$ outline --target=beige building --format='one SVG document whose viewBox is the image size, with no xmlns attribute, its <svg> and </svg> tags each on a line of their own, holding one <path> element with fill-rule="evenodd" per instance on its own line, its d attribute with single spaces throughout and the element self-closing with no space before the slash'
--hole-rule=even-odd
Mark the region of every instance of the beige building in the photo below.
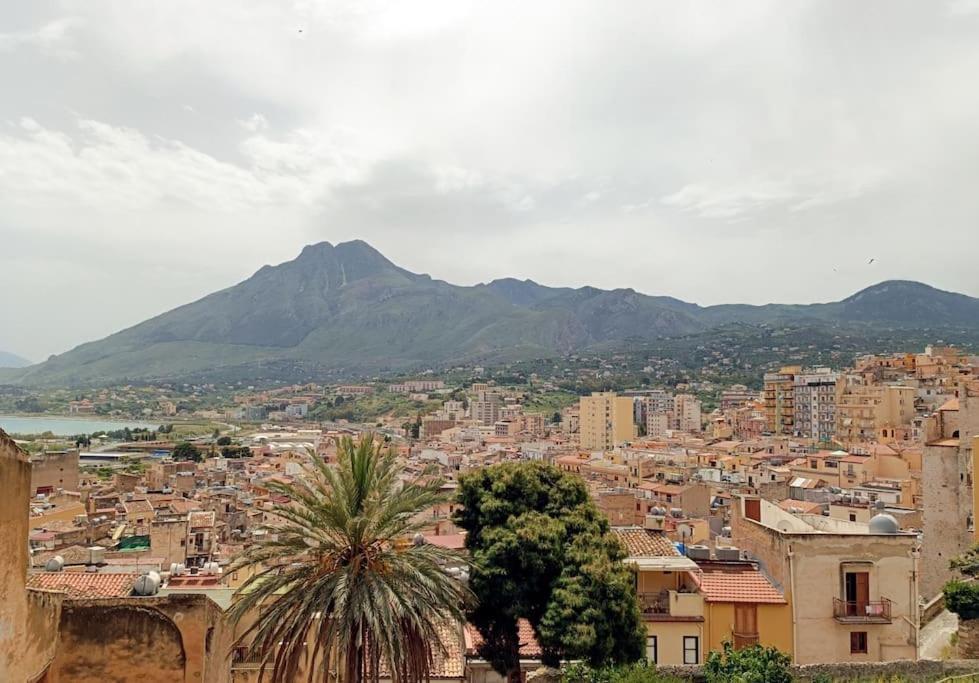
<svg viewBox="0 0 979 683">
<path fill-rule="evenodd" d="M 840 662 L 876 662 L 917 659 L 919 551 L 916 534 L 900 532 L 898 522 L 888 515 L 878 514 L 867 524 L 838 520 L 811 514 L 792 514 L 758 497 L 740 497 L 732 505 L 732 542 L 758 560 L 762 568 L 783 590 L 792 608 L 793 650 L 796 664 Z"/>
<path fill-rule="evenodd" d="M 635 438 L 636 432 L 633 420 L 633 401 L 631 397 L 618 396 L 613 392 L 595 392 L 590 396 L 581 398 L 579 404 L 579 432 L 580 446 L 587 450 L 609 450 Z"/>
<path fill-rule="evenodd" d="M 893 439 L 898 430 L 905 430 L 916 416 L 915 406 L 916 388 L 909 386 L 868 383 L 862 375 L 852 373 L 841 376 L 837 382 L 836 397 L 836 440 L 845 443 Z"/>
<path fill-rule="evenodd" d="M 794 418 L 794 380 L 796 375 L 802 372 L 801 366 L 787 366 L 782 368 L 777 372 L 765 373 L 763 391 L 766 431 L 771 434 L 778 435 L 789 435 L 793 434 Z"/>
<path fill-rule="evenodd" d="M 32 497 L 40 494 L 49 495 L 55 493 L 60 489 L 64 491 L 78 491 L 79 485 L 79 450 L 66 450 L 33 454 L 30 459 L 31 463 L 31 480 L 30 491 Z"/>
<path fill-rule="evenodd" d="M 636 570 L 637 591 L 643 620 L 647 633 L 646 659 L 651 663 L 659 665 L 697 665 L 704 662 L 706 638 L 704 619 L 704 597 L 699 590 L 698 579 L 699 568 L 693 560 L 679 554 L 669 539 L 662 533 L 640 527 L 617 527 L 612 530 L 629 552 L 625 562 Z"/>
<path fill-rule="evenodd" d="M 976 542 L 974 538 L 973 480 L 974 474 L 974 440 L 979 434 L 979 380 L 960 384 L 959 398 L 948 401 L 925 424 L 925 445 L 922 460 L 922 497 L 923 519 L 922 566 L 922 593 L 927 600 L 938 594 L 945 582 L 954 576 L 948 566 L 950 560 L 966 551 Z"/>
<path fill-rule="evenodd" d="M 677 394 L 674 398 L 674 424 L 679 431 L 697 433 L 702 432 L 702 426 L 701 403 L 696 397 L 688 394 Z"/>
</svg>

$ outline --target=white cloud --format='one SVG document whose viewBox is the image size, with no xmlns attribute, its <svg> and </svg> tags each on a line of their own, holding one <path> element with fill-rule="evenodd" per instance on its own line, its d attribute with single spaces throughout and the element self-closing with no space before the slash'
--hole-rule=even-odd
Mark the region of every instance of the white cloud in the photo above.
<svg viewBox="0 0 979 683">
<path fill-rule="evenodd" d="M 72 33 L 81 23 L 79 19 L 74 17 L 66 17 L 51 21 L 36 29 L 17 32 L 0 33 L 0 52 L 10 52 L 23 48 L 35 49 L 43 54 L 62 59 L 72 59 L 78 56 L 73 44 L 73 38 Z"/>
</svg>

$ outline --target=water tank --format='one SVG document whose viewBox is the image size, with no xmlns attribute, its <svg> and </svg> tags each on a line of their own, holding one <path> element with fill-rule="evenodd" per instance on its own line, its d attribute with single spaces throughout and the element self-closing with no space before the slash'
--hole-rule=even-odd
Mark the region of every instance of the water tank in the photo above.
<svg viewBox="0 0 979 683">
<path fill-rule="evenodd" d="M 675 518 L 679 518 L 683 517 L 683 510 L 679 508 L 671 508 L 670 511 L 670 515 Z"/>
<path fill-rule="evenodd" d="M 105 548 L 100 546 L 92 546 L 87 549 L 89 556 L 88 564 L 95 565 L 100 565 L 105 563 Z"/>
<path fill-rule="evenodd" d="M 708 546 L 700 545 L 691 545 L 687 547 L 687 556 L 693 560 L 710 560 L 710 549 Z"/>
<path fill-rule="evenodd" d="M 424 535 L 420 533 L 415 533 L 412 540 L 413 545 L 417 547 L 425 544 L 425 539 Z"/>
<path fill-rule="evenodd" d="M 151 596 L 156 594 L 160 588 L 161 580 L 160 575 L 154 571 L 150 571 L 137 579 L 134 585 L 134 590 L 137 595 L 144 596 Z"/>
<path fill-rule="evenodd" d="M 740 549 L 733 547 L 717 547 L 715 551 L 717 560 L 726 561 L 736 561 L 741 559 L 741 553 Z"/>
<path fill-rule="evenodd" d="M 46 562 L 45 567 L 45 571 L 50 572 L 59 572 L 63 570 L 64 564 L 64 560 L 62 556 L 58 555 L 51 558 Z"/>
<path fill-rule="evenodd" d="M 203 566 L 203 570 L 204 574 L 211 575 L 215 575 L 219 573 L 219 564 L 216 562 L 206 562 Z"/>
<path fill-rule="evenodd" d="M 874 516 L 869 522 L 869 533 L 874 534 L 895 534 L 900 532 L 900 526 L 897 520 L 891 515 L 885 513 L 881 513 Z"/>
</svg>

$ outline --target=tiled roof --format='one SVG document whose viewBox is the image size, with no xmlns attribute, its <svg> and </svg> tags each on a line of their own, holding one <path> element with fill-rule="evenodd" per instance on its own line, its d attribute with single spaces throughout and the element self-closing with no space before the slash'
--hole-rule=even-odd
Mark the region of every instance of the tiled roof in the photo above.
<svg viewBox="0 0 979 683">
<path fill-rule="evenodd" d="M 791 499 L 784 499 L 778 503 L 778 507 L 787 512 L 792 512 L 793 509 L 801 510 L 804 513 L 817 513 L 822 509 L 822 504 L 810 501 L 802 501 Z"/>
<path fill-rule="evenodd" d="M 44 589 L 65 592 L 70 599 L 111 598 L 129 596 L 132 592 L 134 584 L 139 575 L 128 573 L 109 573 L 65 572 L 39 572 L 30 576 L 27 584 L 29 588 Z"/>
<path fill-rule="evenodd" d="M 518 622 L 519 654 L 521 659 L 538 659 L 542 656 L 542 652 L 531 625 L 528 620 L 520 618 Z M 466 655 L 471 656 L 478 656 L 478 650 L 483 642 L 483 637 L 474 625 L 467 623 L 465 627 L 465 639 Z"/>
<path fill-rule="evenodd" d="M 660 532 L 640 527 L 613 527 L 612 531 L 626 547 L 630 557 L 650 557 L 679 556 L 678 552 L 670 539 Z"/>
<path fill-rule="evenodd" d="M 727 564 L 700 562 L 701 574 L 699 578 L 701 591 L 706 602 L 729 602 L 785 604 L 786 600 L 776 587 L 752 564 Z"/>
<path fill-rule="evenodd" d="M 460 533 L 458 534 L 447 534 L 437 535 L 431 534 L 425 536 L 425 541 L 430 544 L 449 549 L 460 550 L 465 548 L 466 533 Z"/>
<path fill-rule="evenodd" d="M 463 631 L 458 624 L 447 619 L 437 624 L 437 634 L 438 642 L 431 644 L 433 652 L 433 666 L 431 672 L 431 679 L 462 679 L 465 674 L 465 656 Z M 386 664 L 382 659 L 380 666 L 380 678 L 390 678 L 390 673 Z"/>
</svg>

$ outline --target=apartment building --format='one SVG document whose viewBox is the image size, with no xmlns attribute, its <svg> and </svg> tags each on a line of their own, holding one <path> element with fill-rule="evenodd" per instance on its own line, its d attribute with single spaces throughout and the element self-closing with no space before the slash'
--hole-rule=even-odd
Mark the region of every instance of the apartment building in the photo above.
<svg viewBox="0 0 979 683">
<path fill-rule="evenodd" d="M 595 392 L 590 396 L 581 398 L 579 402 L 579 436 L 581 448 L 588 450 L 609 450 L 635 438 L 636 432 L 633 420 L 633 399 L 626 396 L 618 396 L 613 392 Z"/>
<path fill-rule="evenodd" d="M 894 439 L 897 429 L 910 434 L 909 428 L 916 415 L 915 403 L 916 391 L 913 386 L 876 384 L 860 373 L 846 373 L 838 378 L 836 392 L 836 439 L 844 443 Z"/>
<path fill-rule="evenodd" d="M 701 403 L 695 396 L 687 394 L 677 394 L 674 399 L 673 421 L 676 429 L 680 431 L 692 433 L 700 433 L 702 430 L 702 424 Z"/>
<path fill-rule="evenodd" d="M 754 496 L 741 496 L 732 507 L 731 535 L 733 543 L 759 561 L 761 567 L 783 591 L 792 609 L 793 660 L 798 664 L 856 661 L 875 662 L 917 659 L 920 550 L 915 532 L 900 532 L 898 521 L 886 514 L 876 514 L 867 525 L 810 514 L 792 514 L 770 502 Z"/>
<path fill-rule="evenodd" d="M 764 378 L 763 398 L 766 423 L 766 430 L 772 435 L 789 435 L 793 434 L 794 414 L 794 385 L 795 375 L 802 372 L 801 366 L 785 366 L 777 372 L 765 373 Z"/>
<path fill-rule="evenodd" d="M 819 441 L 829 441 L 834 437 L 836 429 L 836 383 L 839 375 L 828 368 L 822 367 L 796 374 L 793 380 L 793 433 L 799 436 L 815 439 Z"/>
<path fill-rule="evenodd" d="M 501 411 L 503 407 L 503 400 L 501 395 L 495 391 L 487 390 L 482 390 L 477 393 L 476 398 L 471 404 L 471 415 L 472 419 L 485 426 L 493 426 L 500 418 Z"/>
</svg>

